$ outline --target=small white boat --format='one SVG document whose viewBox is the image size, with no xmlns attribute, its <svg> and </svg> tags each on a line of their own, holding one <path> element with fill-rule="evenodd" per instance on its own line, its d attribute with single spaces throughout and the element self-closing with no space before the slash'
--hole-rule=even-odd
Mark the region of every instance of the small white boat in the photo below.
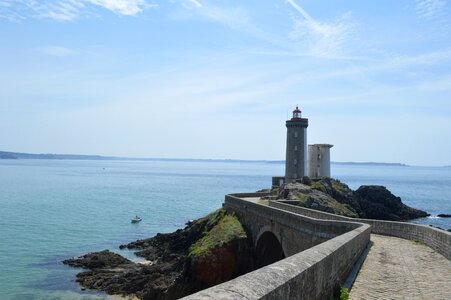
<svg viewBox="0 0 451 300">
<path fill-rule="evenodd" d="M 135 216 L 135 217 L 131 219 L 131 223 L 137 223 L 141 221 L 142 220 L 141 217 L 137 216 Z"/>
</svg>

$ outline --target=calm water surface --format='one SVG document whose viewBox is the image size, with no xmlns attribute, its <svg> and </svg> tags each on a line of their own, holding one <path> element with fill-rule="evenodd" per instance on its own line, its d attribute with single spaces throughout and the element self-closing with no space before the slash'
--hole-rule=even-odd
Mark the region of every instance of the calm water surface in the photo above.
<svg viewBox="0 0 451 300">
<path fill-rule="evenodd" d="M 263 163 L 136 161 L 7 160 L 0 160 L 0 275 L 0 299 L 107 299 L 102 293 L 81 292 L 74 280 L 77 270 L 62 265 L 60 260 L 87 252 L 108 249 L 116 251 L 119 244 L 152 236 L 159 232 L 169 232 L 182 227 L 187 220 L 200 217 L 221 206 L 225 194 L 236 192 L 250 192 L 270 186 L 271 176 L 283 174 L 284 165 Z M 385 185 L 408 205 L 425 210 L 434 215 L 441 213 L 451 213 L 451 168 L 338 166 L 334 164 L 332 168 L 333 176 L 355 188 L 363 184 L 376 184 Z M 425 218 L 415 222 L 451 228 L 451 219 Z M 143 221 L 138 224 L 130 224 L 130 218 L 136 214 L 142 215 Z M 123 254 L 133 258 L 131 252 Z"/>
</svg>

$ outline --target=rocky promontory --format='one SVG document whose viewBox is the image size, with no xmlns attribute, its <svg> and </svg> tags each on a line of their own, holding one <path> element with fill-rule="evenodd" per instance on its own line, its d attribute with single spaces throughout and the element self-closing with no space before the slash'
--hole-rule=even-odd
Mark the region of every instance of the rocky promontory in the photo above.
<svg viewBox="0 0 451 300">
<path fill-rule="evenodd" d="M 90 270 L 79 273 L 76 280 L 83 288 L 101 290 L 109 294 L 134 295 L 141 299 L 176 299 L 229 280 L 253 269 L 251 245 L 241 224 L 235 216 L 220 209 L 205 217 L 188 223 L 186 227 L 169 234 L 158 234 L 152 238 L 133 242 L 119 247 L 136 250 L 136 255 L 149 260 L 150 264 L 143 264 L 135 263 L 107 250 L 88 254 L 81 257 L 66 260 L 62 263 L 75 267 L 81 267 Z"/>
<path fill-rule="evenodd" d="M 236 216 L 220 209 L 203 218 L 188 222 L 185 228 L 166 234 L 158 234 L 152 238 L 139 240 L 119 247 L 134 250 L 137 256 L 144 258 L 149 263 L 136 263 L 108 250 L 86 254 L 80 257 L 65 260 L 63 264 L 86 269 L 78 274 L 76 280 L 84 289 L 101 290 L 111 294 L 134 296 L 140 299 L 176 299 L 229 280 L 253 270 L 255 266 L 254 261 L 255 255 L 252 244 L 239 220 Z M 354 191 L 336 179 L 325 178 L 318 180 L 303 179 L 299 182 L 286 184 L 269 190 L 272 199 L 289 201 L 293 204 L 345 216 L 353 217 L 400 221 L 427 216 L 426 212 L 403 205 L 400 198 L 395 196 L 383 186 L 362 186 Z"/>
<path fill-rule="evenodd" d="M 272 188 L 270 191 L 272 197 L 278 200 L 293 200 L 295 204 L 305 207 L 331 213 L 350 217 L 398 221 L 405 221 L 417 218 L 429 216 L 426 212 L 408 206 L 402 203 L 401 198 L 394 195 L 384 186 L 370 185 L 365 185 L 361 186 L 355 191 L 351 189 L 345 184 L 336 179 L 328 178 L 324 178 L 316 180 L 311 180 L 307 177 L 304 178 L 298 182 L 285 184 L 284 186 Z"/>
</svg>

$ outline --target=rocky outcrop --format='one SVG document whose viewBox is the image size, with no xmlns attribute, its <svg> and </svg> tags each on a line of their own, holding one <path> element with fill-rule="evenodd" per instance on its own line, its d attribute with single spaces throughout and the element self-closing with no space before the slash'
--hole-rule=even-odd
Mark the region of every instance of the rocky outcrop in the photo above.
<svg viewBox="0 0 451 300">
<path fill-rule="evenodd" d="M 441 218 L 451 218 L 451 214 L 438 214 L 437 216 Z"/>
<path fill-rule="evenodd" d="M 133 295 L 141 299 L 176 299 L 228 280 L 243 274 L 251 270 L 253 265 L 252 258 L 251 245 L 243 228 L 237 218 L 221 209 L 201 219 L 189 222 L 185 228 L 169 234 L 158 234 L 152 238 L 133 242 L 119 247 L 137 250 L 136 254 L 152 262 L 151 264 L 142 264 L 134 263 L 114 253 L 107 251 L 92 253 L 77 258 L 65 260 L 64 263 L 71 266 L 86 268 L 91 270 L 77 274 L 77 280 L 83 288 L 102 290 L 110 294 Z"/>
<path fill-rule="evenodd" d="M 79 257 L 68 259 L 63 261 L 63 263 L 69 265 L 73 267 L 78 267 L 90 269 L 109 268 L 123 266 L 132 264 L 131 261 L 115 253 L 106 250 L 94 253 L 90 253 Z"/>
<path fill-rule="evenodd" d="M 329 178 L 323 178 L 319 180 L 311 180 L 304 178 L 299 182 L 286 184 L 281 188 L 274 188 L 271 192 L 272 195 L 276 195 L 277 199 L 290 200 L 296 200 L 300 206 L 345 216 L 396 221 L 403 221 L 428 216 L 427 212 L 412 208 L 402 203 L 400 198 L 392 194 L 389 190 L 382 186 L 362 186 L 354 192 L 346 185 L 337 180 Z"/>
<path fill-rule="evenodd" d="M 281 190 L 279 199 L 297 200 L 299 205 L 309 208 L 314 209 L 345 216 L 353 217 L 357 217 L 359 216 L 355 209 L 351 206 L 344 202 L 341 202 L 331 196 L 333 193 L 326 193 L 326 192 L 308 185 L 299 183 L 290 183 L 285 185 L 283 189 Z"/>
<path fill-rule="evenodd" d="M 376 219 L 398 221 L 404 221 L 426 216 L 430 215 L 425 212 L 408 206 L 402 203 L 401 198 L 394 195 L 387 189 L 383 186 L 365 186 L 360 187 L 355 191 L 354 195 L 360 205 L 362 212 L 362 217 L 372 219 Z"/>
</svg>

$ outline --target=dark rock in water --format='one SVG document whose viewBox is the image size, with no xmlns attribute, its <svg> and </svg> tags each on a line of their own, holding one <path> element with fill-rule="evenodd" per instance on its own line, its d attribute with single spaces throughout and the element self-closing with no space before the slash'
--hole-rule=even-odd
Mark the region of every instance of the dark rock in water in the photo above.
<svg viewBox="0 0 451 300">
<path fill-rule="evenodd" d="M 364 213 L 366 218 L 399 221 L 404 221 L 417 218 L 430 216 L 425 212 L 408 206 L 402 203 L 400 198 L 393 195 L 389 190 L 382 186 L 362 186 L 354 192 Z"/>
<path fill-rule="evenodd" d="M 309 208 L 345 216 L 396 221 L 402 221 L 429 216 L 426 212 L 409 207 L 402 203 L 400 198 L 395 196 L 383 186 L 362 186 L 354 192 L 346 185 L 337 180 L 329 178 L 324 178 L 309 181 L 305 179 L 300 180 L 303 182 L 285 184 L 282 188 L 275 187 L 270 193 L 277 196 L 278 199 L 298 201 L 298 205 Z"/>
<path fill-rule="evenodd" d="M 117 267 L 123 265 L 132 264 L 131 261 L 115 253 L 109 251 L 105 249 L 104 251 L 86 254 L 81 257 L 73 258 L 64 260 L 63 263 L 69 265 L 73 267 L 80 267 L 89 269 L 108 268 Z"/>
<path fill-rule="evenodd" d="M 451 218 L 451 214 L 439 214 L 436 216 L 443 218 Z"/>
<path fill-rule="evenodd" d="M 445 229 L 441 227 L 430 224 L 428 225 L 431 227 L 432 227 L 442 230 L 446 231 L 451 232 L 451 229 Z"/>
<path fill-rule="evenodd" d="M 136 254 L 153 262 L 149 265 L 134 263 L 116 254 L 106 251 L 87 254 L 80 258 L 67 260 L 63 263 L 78 267 L 88 268 L 91 270 L 77 274 L 77 280 L 83 288 L 102 290 L 110 294 L 133 295 L 141 299 L 177 299 L 211 286 L 231 279 L 252 270 L 253 265 L 251 245 L 244 230 L 236 217 L 227 213 L 221 209 L 203 218 L 190 222 L 188 226 L 175 232 L 167 234 L 158 234 L 152 238 L 133 242 L 119 247 L 137 250 Z"/>
</svg>

